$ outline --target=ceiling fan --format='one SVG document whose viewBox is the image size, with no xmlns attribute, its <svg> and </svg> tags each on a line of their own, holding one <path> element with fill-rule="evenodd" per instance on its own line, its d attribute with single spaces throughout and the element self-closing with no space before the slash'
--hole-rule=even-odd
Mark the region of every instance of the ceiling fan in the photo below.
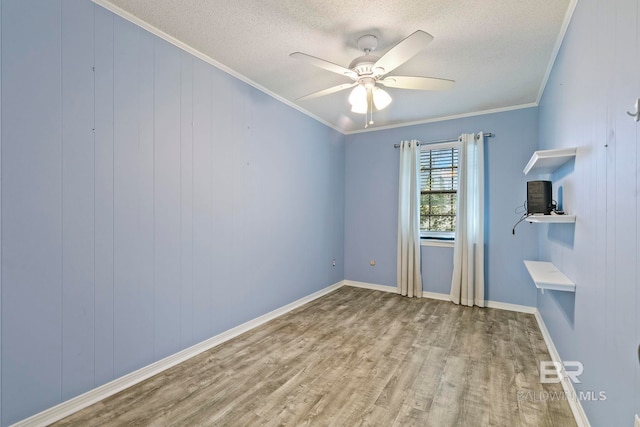
<svg viewBox="0 0 640 427">
<path fill-rule="evenodd" d="M 299 52 L 291 53 L 290 57 L 304 61 L 321 68 L 349 78 L 353 81 L 309 94 L 297 99 L 304 100 L 327 95 L 354 87 L 349 97 L 349 101 L 352 106 L 351 112 L 362 114 L 366 114 L 373 111 L 374 105 L 377 111 L 384 109 L 391 101 L 391 96 L 378 85 L 390 88 L 417 90 L 441 90 L 448 89 L 454 84 L 453 80 L 428 77 L 404 76 L 387 75 L 392 71 L 413 57 L 427 46 L 434 38 L 424 31 L 418 30 L 401 41 L 380 57 L 372 54 L 377 47 L 377 38 L 372 35 L 366 35 L 359 38 L 357 42 L 359 49 L 363 51 L 364 55 L 354 59 L 347 68 L 319 58 Z M 367 124 L 373 124 L 372 120 Z"/>
</svg>

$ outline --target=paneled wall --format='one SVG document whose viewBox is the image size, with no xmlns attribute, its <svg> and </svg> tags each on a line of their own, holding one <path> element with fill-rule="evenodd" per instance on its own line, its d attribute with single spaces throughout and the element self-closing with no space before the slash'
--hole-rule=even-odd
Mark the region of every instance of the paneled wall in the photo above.
<svg viewBox="0 0 640 427">
<path fill-rule="evenodd" d="M 343 279 L 344 137 L 340 134 L 86 0 L 3 0 L 1 6 L 1 187 L 1 425 L 13 423 Z"/>
<path fill-rule="evenodd" d="M 489 300 L 529 306 L 535 306 L 535 289 L 521 260 L 535 257 L 537 250 L 535 227 L 528 223 L 522 224 L 517 228 L 516 235 L 512 235 L 512 227 L 520 216 L 515 210 L 523 205 L 526 195 L 526 178 L 522 171 L 537 145 L 537 108 L 528 108 L 518 110 L 365 133 L 348 135 L 346 144 L 345 279 L 396 287 L 397 213 L 398 189 L 398 150 L 392 146 L 402 140 L 416 139 L 426 141 L 455 138 L 463 133 L 493 132 L 495 137 L 485 139 L 485 208 L 485 298 Z M 453 266 L 453 248 L 433 247 L 421 247 L 423 291 L 449 294 Z M 373 259 L 377 264 L 372 267 L 368 262 Z"/>
<path fill-rule="evenodd" d="M 542 226 L 539 231 L 540 259 L 552 261 L 576 283 L 576 293 L 550 292 L 538 296 L 538 306 L 562 359 L 582 362 L 585 370 L 574 387 L 581 393 L 604 392 L 607 400 L 583 398 L 581 402 L 592 425 L 632 426 L 635 413 L 640 413 L 640 365 L 638 349 L 640 342 L 640 230 L 637 225 L 640 218 L 640 147 L 640 125 L 627 115 L 640 92 L 640 7 L 636 0 L 579 0 L 540 106 L 540 148 L 578 147 L 576 160 L 551 175 L 556 198 L 561 188 L 564 209 L 577 215 L 576 225 Z"/>
</svg>

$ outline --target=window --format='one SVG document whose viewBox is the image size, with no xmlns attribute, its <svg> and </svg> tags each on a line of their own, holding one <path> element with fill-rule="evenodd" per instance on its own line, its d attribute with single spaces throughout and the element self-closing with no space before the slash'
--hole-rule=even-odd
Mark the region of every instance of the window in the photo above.
<svg viewBox="0 0 640 427">
<path fill-rule="evenodd" d="M 420 166 L 420 189 L 421 193 L 420 224 L 421 237 L 427 239 L 454 240 L 458 182 L 458 142 L 450 143 L 426 145 L 421 147 Z"/>
</svg>

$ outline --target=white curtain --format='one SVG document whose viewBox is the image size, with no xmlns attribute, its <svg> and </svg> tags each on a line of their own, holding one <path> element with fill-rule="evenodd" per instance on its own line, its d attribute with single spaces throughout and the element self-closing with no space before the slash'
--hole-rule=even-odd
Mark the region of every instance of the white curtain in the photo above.
<svg viewBox="0 0 640 427">
<path fill-rule="evenodd" d="M 409 297 L 422 297 L 419 218 L 420 212 L 419 164 L 420 152 L 418 140 L 402 141 L 400 145 L 400 161 L 399 184 L 397 269 L 397 285 L 400 294 Z"/>
<path fill-rule="evenodd" d="M 464 134 L 460 137 L 459 162 L 458 172 L 459 176 L 454 255 L 454 265 L 450 297 L 454 303 L 471 306 L 476 305 L 484 308 L 484 134 L 480 132 L 476 134 Z"/>
</svg>

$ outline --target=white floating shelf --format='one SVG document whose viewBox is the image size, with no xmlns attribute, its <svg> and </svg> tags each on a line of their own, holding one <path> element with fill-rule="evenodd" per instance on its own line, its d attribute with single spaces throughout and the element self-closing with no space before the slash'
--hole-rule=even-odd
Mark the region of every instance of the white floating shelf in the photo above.
<svg viewBox="0 0 640 427">
<path fill-rule="evenodd" d="M 535 151 L 530 160 L 523 171 L 525 175 L 529 174 L 531 172 L 542 174 L 548 174 L 553 172 L 561 166 L 576 156 L 576 148 L 557 149 Z"/>
<path fill-rule="evenodd" d="M 528 216 L 525 220 L 531 223 L 575 223 L 576 219 L 576 215 L 556 215 L 550 214 L 552 215 L 534 215 Z"/>
<path fill-rule="evenodd" d="M 524 263 L 537 288 L 544 290 L 546 289 L 562 291 L 575 292 L 575 285 L 568 277 L 558 270 L 556 266 L 550 262 L 532 261 L 525 260 Z"/>
</svg>

